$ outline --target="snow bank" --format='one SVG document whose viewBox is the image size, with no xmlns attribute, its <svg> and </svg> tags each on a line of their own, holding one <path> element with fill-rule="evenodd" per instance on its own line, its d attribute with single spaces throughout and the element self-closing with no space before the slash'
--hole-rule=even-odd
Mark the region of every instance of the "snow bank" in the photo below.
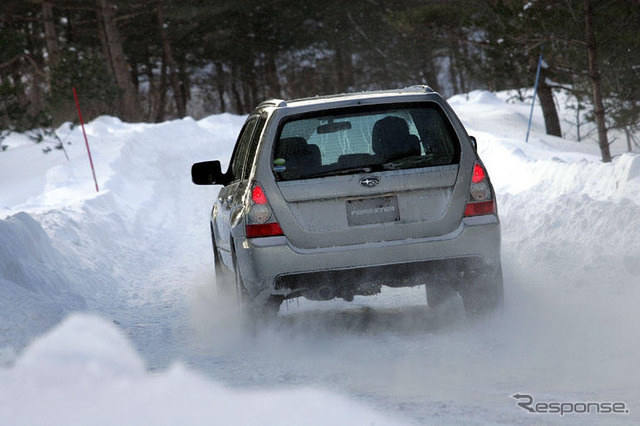
<svg viewBox="0 0 640 426">
<path fill-rule="evenodd" d="M 463 95 L 454 96 L 450 102 L 463 121 L 469 132 L 477 137 L 480 154 L 487 166 L 498 195 L 499 212 L 503 223 L 503 252 L 508 258 L 508 263 L 513 262 L 556 289 L 556 283 L 561 283 L 560 287 L 568 290 L 587 283 L 596 287 L 606 283 L 608 288 L 620 286 L 635 287 L 640 280 L 638 273 L 640 262 L 640 226 L 636 226 L 640 213 L 640 156 L 627 153 L 618 154 L 612 163 L 604 164 L 600 161 L 598 147 L 593 143 L 578 143 L 541 134 L 544 130 L 540 110 L 529 143 L 524 142 L 528 118 L 523 113 L 529 106 L 523 103 L 508 103 L 490 92 L 472 92 L 468 97 Z"/>
<path fill-rule="evenodd" d="M 334 394 L 310 389 L 257 391 L 239 391 L 226 388 L 208 381 L 178 365 L 161 375 L 147 373 L 144 364 L 130 344 L 113 325 L 97 317 L 84 315 L 72 315 L 47 335 L 33 342 L 12 368 L 0 371 L 0 424 L 33 425 L 113 425 L 117 424 L 188 425 L 232 424 L 245 425 L 326 425 L 341 424 L 364 425 L 388 425 L 401 424 Z"/>
<path fill-rule="evenodd" d="M 216 158 L 227 160 L 244 117 L 226 115 L 196 121 L 190 118 L 153 125 L 124 123 L 115 117 L 100 117 L 86 125 L 100 190 L 95 192 L 81 129 L 77 127 L 71 132 L 67 123 L 56 131 L 64 139 L 69 162 L 61 151 L 42 152 L 43 144 L 34 145 L 23 135 L 11 134 L 6 143 L 10 148 L 0 156 L 0 317 L 0 348 L 11 346 L 18 351 L 34 336 L 45 331 L 73 310 L 92 308 L 122 291 L 135 276 L 141 263 L 164 262 L 158 256 L 163 247 L 178 245 L 182 232 L 191 232 L 183 218 L 186 209 L 190 220 L 204 220 L 211 201 L 211 192 L 190 184 L 189 171 L 192 161 Z M 165 242 L 168 233 L 177 241 Z M 144 256 L 145 250 L 153 255 Z"/>
<path fill-rule="evenodd" d="M 87 307 L 84 300 L 73 287 L 69 285 L 69 280 L 63 271 L 64 259 L 52 245 L 51 241 L 38 222 L 25 212 L 20 212 L 0 222 L 0 349 L 6 347 L 21 348 L 33 337 L 44 332 L 52 325 L 59 321 L 70 311 L 83 309 Z"/>
</svg>

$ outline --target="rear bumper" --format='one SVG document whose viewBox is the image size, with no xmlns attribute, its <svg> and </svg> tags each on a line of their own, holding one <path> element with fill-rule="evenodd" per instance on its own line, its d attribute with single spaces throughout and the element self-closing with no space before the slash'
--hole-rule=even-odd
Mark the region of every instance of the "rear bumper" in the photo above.
<svg viewBox="0 0 640 426">
<path fill-rule="evenodd" d="M 312 249 L 302 249 L 291 246 L 286 236 L 249 239 L 242 237 L 234 238 L 236 257 L 240 271 L 248 293 L 259 303 L 265 303 L 272 294 L 290 297 L 299 296 L 304 289 L 326 283 L 334 283 L 374 280 L 382 284 L 392 286 L 411 286 L 420 284 L 431 275 L 444 273 L 463 275 L 497 267 L 500 263 L 500 224 L 496 216 L 483 216 L 471 218 L 465 218 L 454 232 L 435 238 L 409 239 L 398 241 L 376 242 L 346 246 Z"/>
</svg>

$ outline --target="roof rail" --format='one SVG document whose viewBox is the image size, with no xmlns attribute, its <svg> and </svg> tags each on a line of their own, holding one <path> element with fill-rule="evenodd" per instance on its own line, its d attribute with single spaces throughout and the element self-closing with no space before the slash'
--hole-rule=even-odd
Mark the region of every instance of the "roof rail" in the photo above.
<svg viewBox="0 0 640 426">
<path fill-rule="evenodd" d="M 279 99 L 269 99 L 260 103 L 256 108 L 259 108 L 269 106 L 283 107 L 287 106 L 287 104 L 285 100 Z"/>
<path fill-rule="evenodd" d="M 409 86 L 399 90 L 401 91 L 399 92 L 409 92 L 428 93 L 433 93 L 434 91 L 432 88 L 427 85 L 411 85 L 413 86 Z"/>
</svg>

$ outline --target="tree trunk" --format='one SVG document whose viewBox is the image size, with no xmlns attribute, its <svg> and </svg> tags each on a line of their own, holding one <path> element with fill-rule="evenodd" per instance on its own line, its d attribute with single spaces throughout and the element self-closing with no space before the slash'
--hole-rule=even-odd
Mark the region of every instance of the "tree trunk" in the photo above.
<svg viewBox="0 0 640 426">
<path fill-rule="evenodd" d="M 103 54 L 106 64 L 108 70 L 110 70 L 111 74 L 115 75 L 113 67 L 113 62 L 111 53 L 109 47 L 109 43 L 106 37 L 106 33 L 104 29 L 104 24 L 100 14 L 100 9 L 98 9 L 98 20 L 99 32 L 98 30 L 101 45 Z M 74 25 L 72 19 L 70 25 Z"/>
<path fill-rule="evenodd" d="M 543 113 L 547 135 L 562 137 L 561 128 L 555 104 L 551 87 L 546 83 L 547 73 L 545 69 L 541 67 L 540 80 L 538 86 L 538 95 Z"/>
<path fill-rule="evenodd" d="M 137 61 L 135 59 L 131 59 L 131 77 L 134 88 L 136 93 L 140 92 L 139 91 L 140 83 L 140 76 L 139 74 Z"/>
<path fill-rule="evenodd" d="M 140 111 L 137 104 L 137 96 L 132 81 L 119 32 L 115 20 L 115 7 L 107 0 L 97 0 L 98 4 L 98 17 L 105 35 L 100 39 L 107 44 L 104 50 L 108 52 L 110 61 L 110 67 L 113 72 L 117 85 L 123 92 L 121 97 L 120 106 L 122 118 L 129 121 L 137 121 L 140 116 Z"/>
<path fill-rule="evenodd" d="M 459 80 L 461 93 L 468 93 L 469 91 L 467 87 L 465 72 L 465 67 L 459 65 Z M 456 58 L 460 58 L 460 53 L 462 53 L 462 58 L 470 58 L 470 53 L 468 47 L 468 43 L 463 42 L 460 47 L 462 50 L 462 52 L 456 50 L 455 55 Z M 459 64 L 462 62 L 459 60 L 455 61 Z"/>
<path fill-rule="evenodd" d="M 220 102 L 220 112 L 224 113 L 227 109 L 225 99 L 225 78 L 223 64 L 220 62 L 216 62 L 215 67 L 216 65 L 216 83 L 218 95 Z"/>
<path fill-rule="evenodd" d="M 452 42 L 453 43 L 449 43 L 448 49 L 449 63 L 448 71 L 449 73 L 449 77 L 451 82 L 453 94 L 461 93 L 459 84 L 458 83 L 458 79 L 456 73 L 456 69 L 460 71 L 457 63 L 456 56 L 454 52 L 457 47 L 456 43 Z"/>
<path fill-rule="evenodd" d="M 32 46 L 32 50 L 24 55 L 26 62 L 20 71 L 24 74 L 21 78 L 26 84 L 23 90 L 26 92 L 27 119 L 35 126 L 42 126 L 46 124 L 44 118 L 41 114 L 43 110 L 44 102 L 44 85 L 46 81 L 44 57 L 42 50 L 38 46 L 38 40 L 41 36 L 41 29 L 37 26 L 30 26 L 25 35 L 28 39 L 28 45 Z"/>
<path fill-rule="evenodd" d="M 186 61 L 186 56 L 184 52 L 178 56 L 177 64 L 178 68 L 178 76 L 179 84 L 181 92 L 181 99 L 183 103 L 183 107 L 186 112 L 188 102 L 191 98 L 191 89 L 189 77 L 189 73 L 187 72 Z"/>
<path fill-rule="evenodd" d="M 588 49 L 589 74 L 592 84 L 594 107 L 594 112 L 598 133 L 599 145 L 603 163 L 611 162 L 611 157 L 608 140 L 601 84 L 601 78 L 597 61 L 597 47 L 595 33 L 592 22 L 593 11 L 590 0 L 584 0 L 585 12 L 585 26 Z"/>
<path fill-rule="evenodd" d="M 272 52 L 268 52 L 265 57 L 265 70 L 267 78 L 267 83 L 269 87 L 268 91 L 264 97 L 267 98 L 282 98 L 282 92 L 281 87 L 279 81 L 277 65 L 276 58 L 276 54 Z"/>
<path fill-rule="evenodd" d="M 353 87 L 354 83 L 352 56 L 350 50 L 339 46 L 336 49 L 336 59 L 338 83 L 337 92 L 347 92 Z"/>
<path fill-rule="evenodd" d="M 167 84 L 167 68 L 166 61 L 163 59 L 161 66 L 161 72 L 160 81 L 158 89 L 158 100 L 155 118 L 155 122 L 158 123 L 164 121 L 165 115 L 166 100 Z"/>
<path fill-rule="evenodd" d="M 27 114 L 34 118 L 36 118 L 42 112 L 44 103 L 44 96 L 43 85 L 45 82 L 45 75 L 39 64 L 38 64 L 35 59 L 30 62 L 33 68 L 31 75 L 31 86 L 28 92 L 28 103 Z M 38 125 L 45 124 L 38 121 Z"/>
<path fill-rule="evenodd" d="M 58 42 L 55 27 L 55 25 L 52 2 L 45 0 L 42 4 L 43 12 L 45 35 L 45 41 L 47 50 L 49 67 L 53 67 L 58 63 L 59 53 Z"/>
<path fill-rule="evenodd" d="M 559 118 L 557 112 L 551 86 L 546 83 L 549 73 L 549 72 L 545 63 L 542 63 L 540 67 L 540 72 L 537 90 L 537 95 L 539 99 L 545 123 L 546 134 L 560 137 L 562 136 Z M 540 57 L 529 55 L 528 59 L 530 72 L 536 72 Z"/>
<path fill-rule="evenodd" d="M 147 95 L 148 101 L 145 115 L 150 121 L 154 116 L 154 109 L 158 99 L 158 94 L 157 85 L 155 77 L 153 73 L 153 65 L 149 56 L 147 56 L 145 65 L 144 72 L 149 82 L 148 97 Z"/>
<path fill-rule="evenodd" d="M 233 97 L 235 109 L 235 114 L 240 114 L 244 113 L 244 109 L 245 109 L 240 91 L 238 89 L 237 84 L 243 80 L 238 69 L 240 67 L 236 64 L 232 64 L 231 86 L 231 90 Z"/>
<path fill-rule="evenodd" d="M 258 89 L 255 79 L 253 64 L 245 61 L 241 67 L 240 72 L 240 76 L 243 92 L 243 103 L 244 109 L 240 112 L 243 114 L 250 112 L 256 102 Z"/>
<path fill-rule="evenodd" d="M 343 92 L 346 92 L 348 88 L 348 84 L 346 81 L 345 69 L 344 62 L 345 62 L 341 48 L 337 46 L 335 55 L 336 69 L 336 75 L 337 81 L 335 93 Z"/>
<path fill-rule="evenodd" d="M 161 2 L 162 1 L 158 0 L 157 5 L 157 19 L 163 48 L 164 62 L 169 68 L 170 72 L 170 79 L 174 95 L 177 113 L 179 118 L 182 118 L 186 116 L 186 103 L 184 98 L 184 94 L 180 86 L 177 66 L 174 58 L 172 49 L 167 35 L 165 30 L 164 13 Z"/>
<path fill-rule="evenodd" d="M 627 148 L 628 152 L 633 152 L 633 145 L 632 141 L 633 141 L 632 135 L 630 131 L 628 126 L 624 126 L 624 128 L 623 128 L 625 133 L 627 144 Z"/>
</svg>

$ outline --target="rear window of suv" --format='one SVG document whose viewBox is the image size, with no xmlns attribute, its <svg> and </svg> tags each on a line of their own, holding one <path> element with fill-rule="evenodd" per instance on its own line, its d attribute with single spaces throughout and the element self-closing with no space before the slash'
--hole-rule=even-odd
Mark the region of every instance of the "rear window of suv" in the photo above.
<svg viewBox="0 0 640 426">
<path fill-rule="evenodd" d="M 273 170 L 279 180 L 292 180 L 354 173 L 439 166 L 459 163 L 460 144 L 451 123 L 440 106 L 435 103 L 407 104 L 322 111 L 296 117 L 285 122 L 274 147 L 273 160 Z"/>
</svg>

